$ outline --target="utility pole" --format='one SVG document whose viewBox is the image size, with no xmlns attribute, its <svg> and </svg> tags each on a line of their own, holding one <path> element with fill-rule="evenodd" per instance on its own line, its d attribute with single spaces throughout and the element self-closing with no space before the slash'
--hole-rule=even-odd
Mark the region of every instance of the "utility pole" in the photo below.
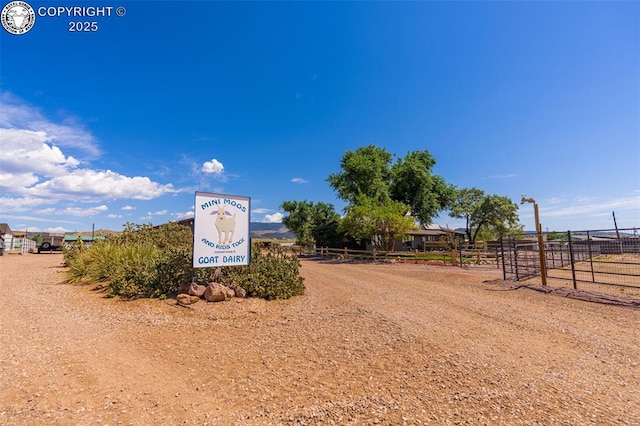
<svg viewBox="0 0 640 426">
<path fill-rule="evenodd" d="M 618 242 L 620 249 L 620 254 L 622 254 L 624 253 L 623 249 L 623 245 L 620 235 L 615 216 L 615 212 L 613 210 L 612 212 L 616 234 Z"/>
<path fill-rule="evenodd" d="M 615 215 L 615 213 L 614 211 L 612 212 L 614 224 L 616 232 L 617 239 L 620 240 L 620 236 L 619 232 Z"/>
<path fill-rule="evenodd" d="M 534 214 L 538 245 L 538 249 L 540 265 L 540 270 L 542 282 L 543 287 L 547 285 L 546 277 L 547 279 L 546 266 L 544 248 L 544 244 L 542 232 L 542 228 L 540 223 L 539 216 L 538 206 L 533 198 L 526 198 L 525 195 L 522 195 L 521 204 L 528 203 L 533 203 L 534 207 Z"/>
</svg>

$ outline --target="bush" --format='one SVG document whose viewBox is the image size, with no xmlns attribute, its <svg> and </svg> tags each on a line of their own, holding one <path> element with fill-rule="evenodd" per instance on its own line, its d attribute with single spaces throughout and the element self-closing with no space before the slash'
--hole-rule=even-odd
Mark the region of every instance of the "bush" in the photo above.
<svg viewBox="0 0 640 426">
<path fill-rule="evenodd" d="M 299 273 L 300 262 L 296 257 L 287 255 L 280 247 L 275 246 L 263 251 L 254 244 L 251 249 L 251 264 L 247 266 L 212 268 L 192 268 L 193 237 L 190 229 L 176 223 L 172 223 L 156 228 L 128 224 L 123 234 L 98 242 L 89 247 L 76 244 L 64 249 L 64 259 L 67 266 L 67 283 L 105 283 L 109 289 L 109 295 L 127 298 L 150 297 L 163 297 L 169 294 L 176 293 L 181 284 L 188 283 L 193 280 L 202 285 L 215 280 L 228 285 L 233 284 L 245 288 L 248 296 L 263 298 L 269 300 L 289 297 L 304 293 L 303 279 Z"/>
<path fill-rule="evenodd" d="M 223 274 L 222 283 L 228 285 L 234 284 L 243 287 L 247 292 L 247 296 L 262 298 L 269 300 L 278 299 L 286 299 L 296 295 L 303 294 L 305 289 L 304 280 L 299 273 L 300 262 L 298 258 L 284 252 L 281 247 L 273 245 L 264 250 L 253 244 L 251 251 L 251 262 L 249 266 L 223 268 Z"/>
<path fill-rule="evenodd" d="M 160 249 L 150 244 L 123 244 L 117 241 L 97 242 L 90 247 L 86 247 L 81 250 L 65 253 L 65 261 L 68 267 L 67 274 L 67 281 L 74 283 L 106 283 L 110 290 L 110 295 L 130 298 L 154 295 L 157 279 L 156 266 L 160 257 Z"/>
</svg>

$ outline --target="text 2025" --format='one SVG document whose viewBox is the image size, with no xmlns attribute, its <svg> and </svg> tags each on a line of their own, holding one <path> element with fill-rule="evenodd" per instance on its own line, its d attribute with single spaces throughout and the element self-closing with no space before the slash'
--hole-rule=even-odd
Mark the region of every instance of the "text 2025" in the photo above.
<svg viewBox="0 0 640 426">
<path fill-rule="evenodd" d="M 98 23 L 95 21 L 72 21 L 68 23 L 68 32 L 94 32 L 98 31 Z"/>
</svg>

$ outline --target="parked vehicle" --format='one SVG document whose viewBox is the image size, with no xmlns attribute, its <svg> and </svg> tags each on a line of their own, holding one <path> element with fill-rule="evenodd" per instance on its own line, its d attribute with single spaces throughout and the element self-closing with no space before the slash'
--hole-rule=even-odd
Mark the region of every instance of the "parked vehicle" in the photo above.
<svg viewBox="0 0 640 426">
<path fill-rule="evenodd" d="M 58 251 L 62 250 L 63 241 L 64 237 L 63 235 L 55 236 L 43 236 L 39 246 L 38 245 L 37 251 L 38 253 L 45 252 Z"/>
<path fill-rule="evenodd" d="M 41 253 L 43 251 L 58 251 L 62 250 L 62 246 L 60 245 L 55 245 L 50 242 L 46 241 L 41 243 L 39 247 L 37 249 L 38 253 Z"/>
</svg>

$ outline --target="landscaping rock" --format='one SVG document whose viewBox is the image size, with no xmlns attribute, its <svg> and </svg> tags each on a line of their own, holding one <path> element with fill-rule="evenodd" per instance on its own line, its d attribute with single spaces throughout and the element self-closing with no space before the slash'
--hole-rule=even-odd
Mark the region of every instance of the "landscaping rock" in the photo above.
<svg viewBox="0 0 640 426">
<path fill-rule="evenodd" d="M 205 299 L 210 302 L 214 302 L 225 301 L 227 297 L 225 289 L 226 287 L 221 284 L 212 282 L 206 287 L 204 294 Z"/>
<path fill-rule="evenodd" d="M 234 289 L 226 286 L 224 286 L 224 287 L 226 294 L 227 298 L 231 298 L 235 297 L 236 294 Z"/>
<path fill-rule="evenodd" d="M 206 286 L 200 285 L 195 284 L 197 283 L 191 283 L 189 288 L 188 293 L 189 294 L 193 296 L 201 297 L 203 296 L 206 289 Z"/>
<path fill-rule="evenodd" d="M 182 283 L 178 288 L 177 293 L 180 294 L 188 294 L 191 286 L 191 283 Z"/>
<path fill-rule="evenodd" d="M 244 298 L 246 298 L 246 290 L 239 286 L 232 286 L 230 287 L 234 290 L 235 296 L 235 297 Z"/>
<path fill-rule="evenodd" d="M 176 298 L 177 303 L 181 305 L 190 305 L 196 303 L 200 300 L 200 297 L 183 293 L 179 294 Z"/>
</svg>

